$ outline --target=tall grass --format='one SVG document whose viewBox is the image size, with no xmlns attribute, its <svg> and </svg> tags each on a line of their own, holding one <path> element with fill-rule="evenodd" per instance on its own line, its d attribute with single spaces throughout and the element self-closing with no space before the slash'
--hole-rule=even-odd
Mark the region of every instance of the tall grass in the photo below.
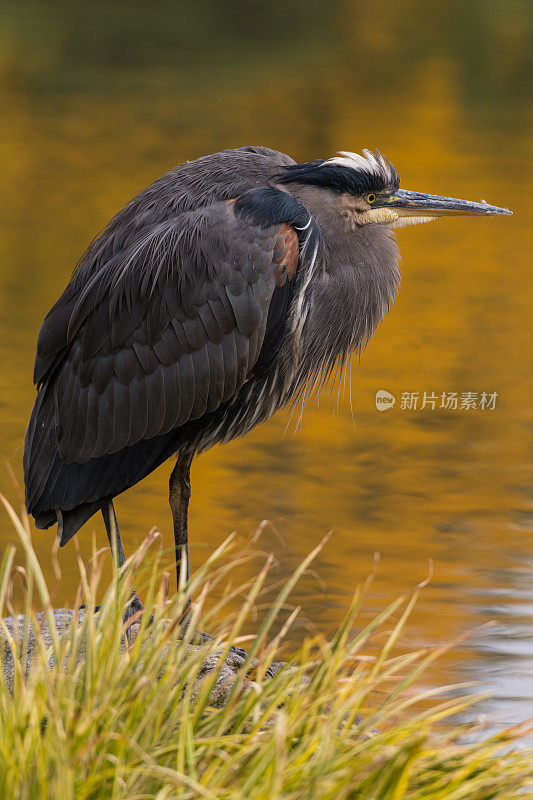
<svg viewBox="0 0 533 800">
<path fill-rule="evenodd" d="M 166 578 L 155 555 L 145 576 L 144 594 L 146 611 L 135 635 L 125 641 L 122 620 L 132 573 L 150 545 L 150 538 L 132 558 L 120 579 L 116 577 L 105 593 L 98 613 L 75 613 L 66 630 L 57 629 L 49 592 L 31 543 L 28 522 L 4 502 L 24 551 L 25 564 L 16 567 L 14 546 L 5 548 L 0 568 L 0 617 L 9 613 L 13 581 L 24 581 L 25 623 L 18 638 L 2 621 L 3 661 L 15 661 L 11 682 L 0 669 L 0 798 L 69 800 L 165 798 L 256 799 L 290 798 L 399 800 L 403 798 L 462 800 L 522 798 L 531 785 L 533 770 L 531 752 L 516 746 L 523 731 L 517 728 L 468 745 L 458 743 L 462 728 L 441 722 L 475 702 L 471 695 L 442 699 L 443 692 L 417 692 L 414 687 L 427 665 L 440 654 L 437 648 L 398 655 L 395 646 L 419 592 L 397 599 L 364 628 L 357 625 L 366 586 L 359 588 L 333 640 L 309 639 L 271 679 L 268 669 L 278 658 L 279 646 L 297 611 L 273 634 L 280 610 L 319 548 L 308 556 L 278 594 L 249 646 L 246 660 L 231 655 L 231 643 L 237 641 L 267 581 L 271 560 L 267 558 L 255 580 L 239 590 L 244 599 L 237 613 L 229 613 L 229 591 L 208 605 L 208 598 L 218 595 L 242 557 L 238 552 L 228 559 L 233 544 L 229 539 L 174 597 L 166 597 Z M 78 605 L 94 606 L 101 574 L 101 560 L 96 553 L 88 573 L 82 568 Z M 379 657 L 364 656 L 368 641 L 385 626 L 390 631 Z M 184 631 L 180 625 L 190 596 L 194 598 L 191 624 Z M 196 646 L 199 630 L 209 630 L 216 637 Z M 228 655 L 234 666 L 228 673 L 226 661 Z"/>
</svg>

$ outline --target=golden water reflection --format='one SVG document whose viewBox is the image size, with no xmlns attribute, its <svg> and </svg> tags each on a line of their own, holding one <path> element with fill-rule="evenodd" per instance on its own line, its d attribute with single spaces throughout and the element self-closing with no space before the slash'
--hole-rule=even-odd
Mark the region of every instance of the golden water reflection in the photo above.
<svg viewBox="0 0 533 800">
<path fill-rule="evenodd" d="M 233 26 L 215 3 L 178 15 L 172 4 L 162 3 L 161 20 L 137 4 L 124 25 L 125 4 L 47 4 L 46 15 L 37 4 L 3 4 L 0 70 L 3 95 L 0 149 L 4 206 L 0 221 L 0 403 L 1 411 L 0 448 L 20 479 L 23 434 L 34 394 L 31 378 L 37 328 L 89 240 L 131 196 L 173 164 L 222 147 L 259 143 L 282 149 L 301 159 L 332 155 L 336 150 L 378 146 L 399 167 L 404 187 L 510 205 L 515 217 L 491 220 L 450 220 L 400 233 L 404 282 L 395 307 L 338 393 L 305 411 L 299 431 L 282 414 L 243 439 L 204 455 L 194 464 L 191 518 L 193 568 L 234 528 L 246 537 L 262 519 L 272 520 L 283 542 L 267 528 L 260 545 L 277 553 L 281 580 L 331 527 L 336 532 L 315 567 L 320 579 L 308 575 L 293 597 L 304 609 L 295 630 L 332 630 L 342 616 L 352 590 L 370 571 L 376 550 L 382 558 L 368 601 L 368 614 L 426 577 L 430 558 L 434 571 L 409 627 L 408 646 L 447 640 L 493 618 L 497 623 L 443 659 L 433 678 L 444 681 L 486 680 L 497 696 L 486 708 L 507 722 L 533 714 L 533 619 L 531 306 L 532 198 L 531 8 L 525 3 L 435 3 L 429 16 L 426 3 L 403 3 L 356 3 L 308 4 L 272 5 L 281 22 L 257 25 L 259 12 L 231 2 Z M 160 526 L 166 547 L 172 543 L 167 497 L 168 464 L 117 501 L 127 551 L 154 525 Z M 401 410 L 402 392 L 498 392 L 495 411 Z M 78 581 L 73 547 L 59 553 L 63 576 L 55 602 L 70 604 Z M 50 532 L 34 536 L 38 554 L 51 582 Z M 379 413 L 373 399 L 380 388 L 397 396 L 395 409 Z M 101 521 L 94 519 L 79 540 L 87 556 L 93 529 L 104 544 Z M 0 542 L 14 540 L 6 518 L 0 522 Z M 6 473 L 0 486 L 12 500 L 16 495 Z"/>
</svg>

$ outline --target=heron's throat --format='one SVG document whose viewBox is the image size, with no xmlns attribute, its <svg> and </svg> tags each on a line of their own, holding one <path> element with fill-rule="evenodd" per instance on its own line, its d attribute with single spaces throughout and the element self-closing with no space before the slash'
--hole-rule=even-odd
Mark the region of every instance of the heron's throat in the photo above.
<svg viewBox="0 0 533 800">
<path fill-rule="evenodd" d="M 392 229 L 396 229 L 410 225 L 415 225 L 433 221 L 437 217 L 428 215 L 415 215 L 404 211 L 404 209 L 396 209 L 379 207 L 374 209 L 370 209 L 361 214 L 363 225 L 371 222 L 385 224 Z"/>
</svg>

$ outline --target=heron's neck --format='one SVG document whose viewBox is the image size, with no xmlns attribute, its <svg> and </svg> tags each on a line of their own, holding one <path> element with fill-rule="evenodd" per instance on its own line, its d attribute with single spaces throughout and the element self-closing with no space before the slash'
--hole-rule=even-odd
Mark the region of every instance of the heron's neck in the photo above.
<svg viewBox="0 0 533 800">
<path fill-rule="evenodd" d="M 297 355 L 299 380 L 304 382 L 318 371 L 323 374 L 330 370 L 338 359 L 345 362 L 353 351 L 361 350 L 393 303 L 400 280 L 398 248 L 388 228 L 378 224 L 371 224 L 347 231 L 344 219 L 333 212 L 331 206 L 322 206 L 311 197 L 301 196 L 302 201 L 313 215 L 322 234 L 324 245 L 322 269 L 318 270 L 312 285 L 312 293 Z"/>
</svg>

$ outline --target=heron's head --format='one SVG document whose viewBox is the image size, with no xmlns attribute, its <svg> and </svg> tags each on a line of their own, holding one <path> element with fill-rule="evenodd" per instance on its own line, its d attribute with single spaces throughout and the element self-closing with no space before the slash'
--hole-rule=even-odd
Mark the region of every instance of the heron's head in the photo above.
<svg viewBox="0 0 533 800">
<path fill-rule="evenodd" d="M 432 221 L 436 218 L 447 215 L 455 216 L 462 215 L 484 216 L 513 213 L 507 209 L 490 205 L 483 201 L 479 203 L 400 189 L 400 176 L 392 164 L 380 153 L 363 150 L 361 155 L 344 151 L 329 160 L 320 160 L 288 166 L 277 179 L 279 183 L 306 185 L 327 192 L 338 212 L 346 221 L 347 226 L 353 230 L 370 223 L 380 223 L 395 228 Z"/>
</svg>

